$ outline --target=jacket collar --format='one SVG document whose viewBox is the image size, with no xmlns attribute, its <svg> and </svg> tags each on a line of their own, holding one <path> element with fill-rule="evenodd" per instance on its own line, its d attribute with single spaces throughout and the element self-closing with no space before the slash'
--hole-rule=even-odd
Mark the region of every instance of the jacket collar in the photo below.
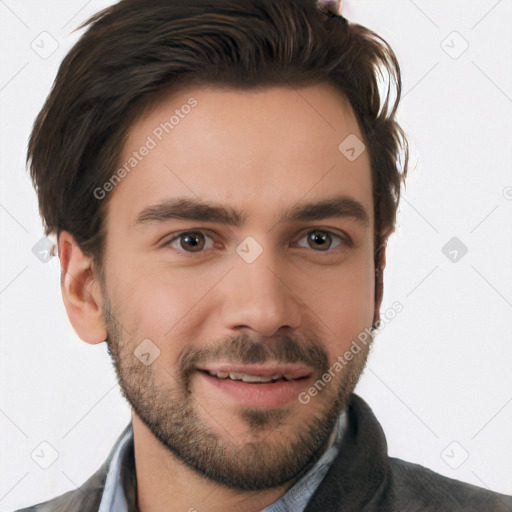
<svg viewBox="0 0 512 512">
<path fill-rule="evenodd" d="M 388 471 L 387 442 L 383 431 L 369 406 L 359 396 L 352 394 L 349 402 L 348 419 L 348 426 L 338 456 L 335 460 L 307 506 L 304 512 L 337 512 L 349 510 L 354 511 L 363 510 L 375 495 L 381 495 L 387 483 Z"/>
</svg>

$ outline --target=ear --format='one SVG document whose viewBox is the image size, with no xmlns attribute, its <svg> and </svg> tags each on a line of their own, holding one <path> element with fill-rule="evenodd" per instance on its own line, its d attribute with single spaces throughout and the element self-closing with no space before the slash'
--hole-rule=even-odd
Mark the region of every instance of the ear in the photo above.
<svg viewBox="0 0 512 512">
<path fill-rule="evenodd" d="M 381 238 L 375 256 L 375 303 L 374 316 L 372 324 L 375 328 L 380 320 L 380 312 L 383 296 L 383 276 L 386 263 L 386 249 L 389 233 Z"/>
<path fill-rule="evenodd" d="M 96 344 L 106 340 L 107 336 L 106 327 L 103 316 L 102 303 L 103 299 L 99 280 L 96 275 L 91 259 L 85 256 L 72 235 L 66 231 L 62 231 L 59 236 L 58 243 L 61 266 L 61 292 L 68 317 L 75 331 L 82 340 L 91 344 Z"/>
</svg>

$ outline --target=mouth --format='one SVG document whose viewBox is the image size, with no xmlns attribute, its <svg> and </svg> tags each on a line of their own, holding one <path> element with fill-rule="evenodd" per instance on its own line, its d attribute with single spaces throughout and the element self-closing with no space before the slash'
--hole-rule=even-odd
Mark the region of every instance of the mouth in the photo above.
<svg viewBox="0 0 512 512">
<path fill-rule="evenodd" d="M 298 396 L 310 383 L 313 373 L 311 369 L 302 365 L 240 365 L 229 363 L 215 363 L 198 369 L 197 374 L 200 378 L 201 383 L 206 386 L 206 391 L 212 399 L 224 398 L 246 406 L 259 407 L 277 407 L 298 398 Z"/>
</svg>

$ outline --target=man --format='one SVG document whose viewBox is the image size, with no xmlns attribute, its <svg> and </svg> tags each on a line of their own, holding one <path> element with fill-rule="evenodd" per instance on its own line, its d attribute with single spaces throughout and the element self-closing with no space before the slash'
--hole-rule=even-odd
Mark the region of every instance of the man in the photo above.
<svg viewBox="0 0 512 512">
<path fill-rule="evenodd" d="M 107 341 L 122 391 L 132 408 L 132 419 L 105 463 L 81 488 L 26 510 L 51 511 L 358 511 L 512 511 L 512 498 L 440 476 L 422 467 L 387 457 L 385 436 L 367 404 L 352 392 L 365 365 L 380 318 L 386 243 L 394 228 L 401 184 L 407 175 L 407 144 L 394 118 L 400 95 L 400 69 L 391 48 L 377 35 L 342 18 L 330 1 L 317 5 L 310 0 L 196 0 L 124 0 L 90 19 L 89 29 L 64 60 L 51 93 L 36 122 L 29 146 L 30 168 L 47 234 L 56 233 L 62 270 L 61 287 L 68 316 L 79 337 L 91 344 Z M 387 71 L 396 91 L 396 101 L 379 97 L 378 69 Z"/>
</svg>

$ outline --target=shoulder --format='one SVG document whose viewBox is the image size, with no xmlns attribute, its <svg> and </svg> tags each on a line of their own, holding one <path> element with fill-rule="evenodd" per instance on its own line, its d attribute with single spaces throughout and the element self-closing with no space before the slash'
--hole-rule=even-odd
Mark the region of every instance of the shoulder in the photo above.
<svg viewBox="0 0 512 512">
<path fill-rule="evenodd" d="M 133 434 L 131 421 L 118 438 L 108 457 L 95 473 L 79 487 L 76 489 L 65 493 L 47 501 L 25 508 L 20 509 L 14 512 L 97 512 L 101 502 L 105 490 L 105 485 L 109 486 L 113 483 L 106 483 L 108 474 L 110 469 L 115 469 L 123 466 L 118 460 L 123 452 L 130 456 L 130 448 L 133 448 L 132 441 Z"/>
<path fill-rule="evenodd" d="M 97 512 L 101 499 L 105 482 L 108 467 L 105 463 L 99 470 L 86 481 L 83 485 L 76 489 L 39 504 L 26 508 L 20 509 L 16 512 L 91 512 Z"/>
<path fill-rule="evenodd" d="M 418 464 L 408 462 L 395 458 L 389 458 L 389 485 L 396 500 L 401 502 L 402 510 L 420 511 L 429 510 L 444 511 L 479 512 L 483 511 L 492 512 L 512 512 L 512 497 L 485 489 L 438 474 Z"/>
<path fill-rule="evenodd" d="M 339 502 L 343 506 L 349 501 L 357 505 L 350 510 L 358 510 L 386 512 L 512 512 L 512 497 L 446 477 L 420 465 L 388 456 L 387 444 L 383 430 L 368 404 L 359 396 L 351 395 L 349 411 L 349 426 L 339 453 L 323 491 L 328 494 L 330 501 Z M 310 510 L 322 510 L 323 508 L 313 508 Z M 332 485 L 327 489 L 327 482 Z"/>
<path fill-rule="evenodd" d="M 93 511 L 97 511 L 101 497 L 101 491 L 96 496 L 89 493 L 85 494 L 84 490 L 80 489 L 73 490 L 42 503 L 18 510 L 15 512 L 52 512 Z"/>
</svg>

